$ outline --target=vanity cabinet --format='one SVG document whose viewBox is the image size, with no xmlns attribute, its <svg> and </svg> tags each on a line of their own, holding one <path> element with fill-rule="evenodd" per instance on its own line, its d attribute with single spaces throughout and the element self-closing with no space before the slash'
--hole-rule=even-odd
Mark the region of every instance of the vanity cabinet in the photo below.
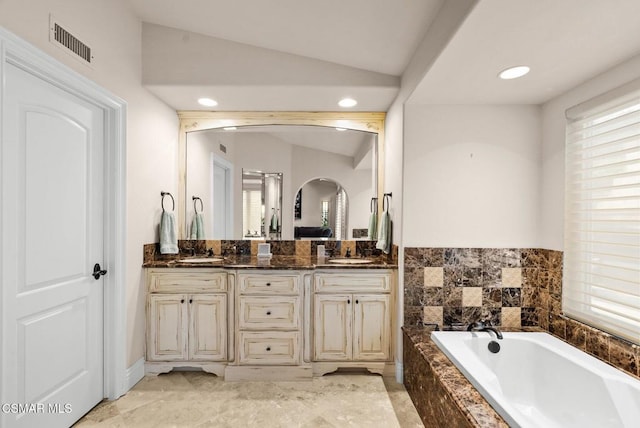
<svg viewBox="0 0 640 428">
<path fill-rule="evenodd" d="M 226 375 L 229 380 L 253 379 L 257 380 L 311 377 L 310 366 L 304 367 L 303 355 L 304 335 L 304 312 L 303 307 L 305 282 L 310 285 L 309 274 L 293 270 L 280 271 L 260 270 L 238 270 L 237 274 L 238 294 L 237 298 L 238 306 L 236 323 L 237 339 L 236 364 L 227 368 Z"/>
<path fill-rule="evenodd" d="M 229 303 L 227 273 L 219 269 L 149 269 L 147 273 L 148 294 L 147 299 L 146 364 L 145 368 L 147 373 L 160 373 L 168 371 L 176 367 L 193 366 L 222 376 L 228 357 L 228 324 L 227 320 Z"/>
<path fill-rule="evenodd" d="M 341 367 L 364 367 L 373 372 L 388 374 L 389 366 L 393 358 L 393 298 L 394 278 L 391 271 L 374 271 L 351 270 L 338 272 L 330 271 L 317 273 L 314 278 L 314 288 L 313 309 L 314 313 L 313 336 L 313 350 L 314 374 L 321 374 L 336 370 Z"/>
</svg>

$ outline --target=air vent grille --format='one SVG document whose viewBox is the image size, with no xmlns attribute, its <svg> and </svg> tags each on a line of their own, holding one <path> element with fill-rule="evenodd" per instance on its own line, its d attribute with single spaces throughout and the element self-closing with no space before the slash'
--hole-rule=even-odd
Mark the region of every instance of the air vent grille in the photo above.
<svg viewBox="0 0 640 428">
<path fill-rule="evenodd" d="M 91 64 L 92 57 L 91 52 L 91 48 L 74 36 L 64 28 L 57 23 L 53 23 L 52 32 L 53 30 L 53 38 L 55 41 L 69 50 L 88 63 Z"/>
</svg>

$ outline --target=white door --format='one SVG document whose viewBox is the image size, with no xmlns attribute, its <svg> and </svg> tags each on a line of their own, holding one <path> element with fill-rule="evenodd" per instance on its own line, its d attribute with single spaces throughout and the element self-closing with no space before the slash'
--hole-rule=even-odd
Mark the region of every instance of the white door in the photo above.
<svg viewBox="0 0 640 428">
<path fill-rule="evenodd" d="M 233 227 L 232 216 L 233 218 L 232 178 L 233 166 L 229 163 L 222 159 L 212 155 L 212 174 L 213 186 L 212 184 L 213 194 L 211 199 L 213 202 L 212 218 L 210 221 L 213 225 L 213 239 L 232 239 Z"/>
<path fill-rule="evenodd" d="M 2 205 L 1 210 L 2 257 L 0 261 L 2 284 L 2 402 L 17 405 L 1 415 L 2 425 L 8 427 L 67 427 L 103 399 L 103 278 L 93 278 L 94 263 L 103 263 L 103 203 L 104 113 L 102 109 L 61 89 L 18 67 L 5 62 L 1 158 Z"/>
</svg>

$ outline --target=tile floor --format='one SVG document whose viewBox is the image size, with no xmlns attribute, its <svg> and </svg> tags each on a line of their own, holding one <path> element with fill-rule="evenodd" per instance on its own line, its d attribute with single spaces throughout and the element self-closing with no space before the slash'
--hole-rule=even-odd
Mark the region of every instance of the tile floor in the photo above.
<svg viewBox="0 0 640 428">
<path fill-rule="evenodd" d="M 373 375 L 344 373 L 326 375 L 307 382 L 225 382 L 218 377 L 200 372 L 172 372 L 158 377 L 146 377 L 124 396 L 115 401 L 101 403 L 73 426 L 78 428 L 97 427 L 227 427 L 231 428 L 258 427 L 262 428 L 279 427 L 317 427 L 321 428 L 362 427 L 389 428 L 424 427 L 403 385 L 397 383 L 393 380 Z"/>
</svg>

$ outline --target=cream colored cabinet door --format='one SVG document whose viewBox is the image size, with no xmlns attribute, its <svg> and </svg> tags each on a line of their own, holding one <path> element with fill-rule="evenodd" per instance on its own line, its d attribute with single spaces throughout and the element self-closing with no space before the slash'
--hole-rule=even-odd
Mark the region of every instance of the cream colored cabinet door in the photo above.
<svg viewBox="0 0 640 428">
<path fill-rule="evenodd" d="M 314 314 L 314 359 L 318 361 L 347 361 L 352 359 L 352 316 L 353 312 L 352 307 L 352 296 L 348 294 L 333 294 L 329 295 L 315 295 L 314 301 L 315 307 Z"/>
<path fill-rule="evenodd" d="M 386 294 L 384 295 L 353 295 L 353 302 L 354 324 L 353 341 L 353 358 L 355 361 L 388 360 L 390 355 L 390 327 L 391 323 L 390 316 L 390 296 Z"/>
<path fill-rule="evenodd" d="M 188 318 L 187 296 L 182 294 L 159 294 L 148 296 L 148 316 L 147 359 L 151 361 L 178 361 L 187 359 L 187 348 L 188 332 L 187 328 Z"/>
<path fill-rule="evenodd" d="M 189 302 L 189 335 L 188 339 L 189 347 L 189 360 L 198 360 L 215 361 L 226 360 L 227 348 L 226 295 L 222 294 L 198 294 L 188 296 Z"/>
</svg>

